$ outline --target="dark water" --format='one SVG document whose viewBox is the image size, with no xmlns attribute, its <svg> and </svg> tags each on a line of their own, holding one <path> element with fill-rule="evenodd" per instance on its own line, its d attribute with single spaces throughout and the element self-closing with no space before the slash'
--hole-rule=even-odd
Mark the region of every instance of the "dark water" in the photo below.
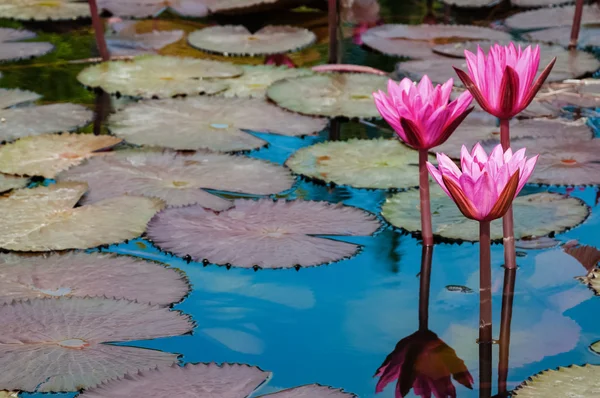
<svg viewBox="0 0 600 398">
<path fill-rule="evenodd" d="M 362 252 L 353 258 L 325 266 L 294 270 L 255 271 L 190 263 L 161 253 L 148 242 L 141 239 L 108 248 L 112 252 L 133 255 L 164 262 L 185 272 L 193 285 L 193 292 L 175 308 L 191 315 L 198 325 L 192 335 L 126 344 L 180 353 L 182 362 L 235 362 L 251 364 L 273 372 L 273 379 L 260 393 L 266 393 L 313 382 L 341 388 L 364 397 L 374 397 L 376 381 L 372 375 L 399 340 L 417 331 L 421 245 L 413 237 L 387 227 L 372 237 L 342 239 L 364 245 Z M 600 339 L 599 302 L 592 291 L 574 278 L 586 273 L 582 267 L 560 255 L 561 248 L 523 251 L 519 257 L 512 323 L 509 390 L 528 377 L 545 369 L 584 363 L 600 364 L 600 358 L 589 349 L 590 344 Z M 476 342 L 479 311 L 478 245 L 468 243 L 463 245 L 439 244 L 434 248 L 430 291 L 429 328 L 453 348 L 466 363 L 478 385 L 478 346 Z M 81 87 L 74 77 L 85 65 L 71 65 L 60 62 L 93 56 L 93 39 L 86 24 L 75 24 L 63 33 L 41 33 L 38 38 L 51 41 L 58 47 L 53 53 L 36 59 L 2 66 L 1 87 L 28 89 L 42 94 L 46 102 L 67 101 L 95 105 L 96 95 Z M 378 214 L 387 192 L 325 187 L 299 180 L 295 191 L 287 197 L 345 203 Z M 571 192 L 592 208 L 592 214 L 584 224 L 556 237 L 562 241 L 576 239 L 582 244 L 600 246 L 600 210 L 596 204 L 598 189 L 590 187 Z M 328 138 L 326 130 L 320 137 L 302 139 L 259 134 L 272 145 L 249 155 L 281 163 L 297 149 Z M 418 2 L 391 1 L 383 2 L 382 14 L 387 22 L 419 22 L 425 7 Z M 344 61 L 391 70 L 397 60 L 370 52 L 351 44 L 349 39 L 345 42 Z M 500 307 L 504 274 L 502 246 L 494 245 L 492 251 L 494 302 L 494 338 L 499 336 Z M 340 138 L 363 137 L 370 138 L 387 134 L 376 127 L 354 122 L 344 122 L 341 127 Z M 476 397 L 479 392 L 457 385 L 458 397 Z M 493 379 L 496 384 L 498 351 L 495 345 Z M 393 397 L 394 388 L 391 384 L 379 397 Z M 318 45 L 316 50 L 326 55 L 326 46 Z M 564 188 L 548 188 L 552 192 L 566 193 Z M 13 22 L 4 21 L 5 26 L 20 26 Z M 70 397 L 76 394 L 53 395 L 53 397 Z M 28 397 L 40 397 L 44 394 L 24 395 Z M 36 24 L 26 27 L 36 30 Z M 529 192 L 542 188 L 532 187 Z"/>
</svg>

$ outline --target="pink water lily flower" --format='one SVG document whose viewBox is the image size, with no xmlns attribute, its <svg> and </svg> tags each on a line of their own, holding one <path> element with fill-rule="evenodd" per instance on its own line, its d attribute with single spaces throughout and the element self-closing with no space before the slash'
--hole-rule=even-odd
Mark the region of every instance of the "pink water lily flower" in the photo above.
<svg viewBox="0 0 600 398">
<path fill-rule="evenodd" d="M 510 148 L 504 153 L 501 145 L 497 145 L 489 156 L 478 142 L 470 154 L 464 145 L 461 151 L 461 170 L 446 154 L 437 154 L 438 168 L 428 162 L 427 166 L 431 175 L 441 187 L 456 203 L 462 213 L 468 218 L 480 221 L 490 221 L 502 217 L 508 210 L 513 200 L 518 194 L 526 183 L 533 171 L 539 155 L 526 159 L 524 147 L 513 154 Z"/>
<path fill-rule="evenodd" d="M 469 74 L 455 67 L 454 69 L 465 86 L 484 110 L 500 119 L 509 119 L 515 116 L 525 109 L 532 101 L 553 68 L 556 58 L 548 64 L 537 79 L 535 79 L 540 63 L 540 48 L 528 46 L 523 50 L 519 44 L 518 48 L 512 42 L 507 46 L 496 44 L 490 48 L 487 57 L 479 46 L 476 55 L 465 49 L 465 55 Z"/>
<path fill-rule="evenodd" d="M 392 80 L 388 81 L 388 93 L 381 91 L 373 94 L 378 111 L 406 144 L 415 149 L 426 150 L 444 143 L 473 108 L 468 108 L 472 101 L 472 96 L 467 92 L 463 93 L 455 100 L 449 103 L 453 85 L 453 79 L 449 79 L 445 84 L 434 86 L 426 74 L 417 85 L 407 78 L 398 83 Z"/>
</svg>

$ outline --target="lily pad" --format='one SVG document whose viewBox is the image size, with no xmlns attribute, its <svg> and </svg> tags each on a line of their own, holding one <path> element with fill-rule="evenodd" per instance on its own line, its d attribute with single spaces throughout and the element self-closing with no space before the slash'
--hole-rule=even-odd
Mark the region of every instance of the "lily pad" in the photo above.
<svg viewBox="0 0 600 398">
<path fill-rule="evenodd" d="M 312 384 L 299 387 L 293 388 L 270 394 L 264 395 L 257 398 L 356 398 L 356 394 L 349 393 L 342 390 L 316 384 Z"/>
<path fill-rule="evenodd" d="M 573 365 L 568 367 L 560 367 L 555 370 L 554 369 L 546 370 L 531 377 L 515 389 L 513 396 L 520 398 L 544 398 L 548 397 L 563 398 L 577 397 L 584 398 L 592 398 L 597 396 L 600 389 L 600 366 L 586 364 L 582 366 Z"/>
<path fill-rule="evenodd" d="M 89 387 L 130 373 L 148 370 L 158 366 L 167 366 L 177 361 L 177 355 L 158 351 L 103 343 L 134 341 L 186 334 L 194 328 L 188 316 L 168 309 L 130 301 L 101 298 L 62 298 L 36 299 L 29 301 L 20 301 L 0 306 L 0 316 L 3 321 L 0 325 L 0 366 L 3 370 L 0 374 L 0 383 L 4 388 L 32 392 L 67 392 Z"/>
<path fill-rule="evenodd" d="M 266 93 L 269 86 L 275 82 L 284 79 L 315 75 L 312 70 L 304 68 L 291 68 L 284 66 L 258 65 L 242 65 L 244 73 L 240 76 L 235 78 L 225 79 L 224 82 L 228 85 L 228 89 L 218 94 L 227 97 L 252 98 L 266 98 Z"/>
<path fill-rule="evenodd" d="M 201 50 L 213 53 L 222 54 L 227 56 L 236 55 L 244 56 L 245 55 L 254 56 L 278 54 L 297 51 L 310 45 L 316 41 L 316 35 L 307 29 L 289 26 L 266 26 L 253 33 L 243 26 L 226 25 L 224 26 L 211 26 L 191 33 L 188 37 L 189 44 Z"/>
<path fill-rule="evenodd" d="M 533 137 L 541 139 L 571 139 L 584 141 L 593 139 L 593 132 L 588 126 L 585 119 L 574 121 L 568 121 L 564 119 L 549 119 L 542 118 L 536 119 L 510 120 L 510 133 L 511 139 L 526 137 Z M 500 129 L 497 118 L 482 112 L 472 112 L 456 130 L 445 143 L 432 149 L 432 152 L 444 153 L 454 159 L 460 159 L 460 153 L 463 144 L 470 150 L 476 143 L 492 139 L 497 141 L 500 136 Z M 537 152 L 536 144 L 528 149 Z"/>
<path fill-rule="evenodd" d="M 22 104 L 33 102 L 41 98 L 41 95 L 30 91 L 17 89 L 0 89 L 0 109 L 3 109 L 11 107 Z"/>
<path fill-rule="evenodd" d="M 247 157 L 208 153 L 197 153 L 193 155 L 184 155 L 174 152 L 140 151 L 121 151 L 110 155 L 91 159 L 84 165 L 74 168 L 60 175 L 58 180 L 86 181 L 91 189 L 84 198 L 84 203 L 92 203 L 112 197 L 124 195 L 134 195 L 161 198 L 168 206 L 181 206 L 195 204 L 215 210 L 223 210 L 232 206 L 232 202 L 209 193 L 205 189 L 261 195 L 275 194 L 291 188 L 294 181 L 288 170 L 278 165 Z"/>
<path fill-rule="evenodd" d="M 0 197 L 0 210 L 4 216 L 0 228 L 0 248 L 17 251 L 41 251 L 75 249 L 85 249 L 101 245 L 117 243 L 140 236 L 145 231 L 148 221 L 165 205 L 161 200 L 130 196 L 125 196 L 105 200 L 92 205 L 73 208 L 87 189 L 87 185 L 83 183 L 63 182 L 46 187 L 42 186 L 31 189 L 14 190 L 9 196 Z"/>
<path fill-rule="evenodd" d="M 114 15 L 122 17 L 131 17 L 135 18 L 154 17 L 159 15 L 164 11 L 168 10 L 179 15 L 184 16 L 200 18 L 206 16 L 209 12 L 206 1 L 198 0 L 98 0 L 98 4 L 99 8 L 107 10 Z"/>
<path fill-rule="evenodd" d="M 23 188 L 27 186 L 29 182 L 29 178 L 8 175 L 4 174 L 0 174 L 0 193 L 2 193 L 10 190 L 15 189 Z"/>
<path fill-rule="evenodd" d="M 230 63 L 192 58 L 184 58 L 168 56 L 149 55 L 136 58 L 130 61 L 114 61 L 106 62 L 85 68 L 77 77 L 82 84 L 89 87 L 98 87 L 107 92 L 113 94 L 117 93 L 127 96 L 147 98 L 164 98 L 182 95 L 215 94 L 228 88 L 221 79 L 238 76 L 243 73 L 243 69 Z"/>
<path fill-rule="evenodd" d="M 529 8 L 533 8 L 550 7 L 569 3 L 573 2 L 570 0 L 510 0 L 511 4 L 517 7 Z"/>
<path fill-rule="evenodd" d="M 572 25 L 575 10 L 575 6 L 570 6 L 546 8 L 518 13 L 511 16 L 505 20 L 505 24 L 508 28 L 518 30 L 528 30 L 559 27 Z M 581 20 L 582 25 L 597 23 L 600 19 L 600 7 L 593 5 L 584 5 Z"/>
<path fill-rule="evenodd" d="M 359 209 L 323 202 L 301 201 L 275 201 L 264 199 L 256 201 L 236 199 L 234 208 L 216 214 L 199 206 L 167 209 L 156 216 L 149 225 L 148 236 L 158 247 L 181 257 L 189 256 L 193 260 L 245 268 L 290 268 L 296 266 L 315 266 L 353 256 L 359 250 L 357 245 L 321 237 L 318 235 L 359 236 L 369 236 L 379 229 L 380 223 L 375 217 Z"/>
<path fill-rule="evenodd" d="M 184 30 L 154 30 L 148 33 L 136 33 L 135 30 L 130 30 L 126 28 L 122 28 L 117 33 L 107 33 L 106 38 L 106 42 L 111 56 L 136 56 L 146 54 L 152 54 L 165 47 L 182 39 L 184 35 Z"/>
<path fill-rule="evenodd" d="M 387 77 L 371 74 L 350 74 L 328 73 L 318 75 L 281 80 L 270 86 L 267 91 L 267 97 L 283 108 L 302 114 L 333 117 L 342 116 L 352 118 L 369 118 L 380 117 L 371 94 L 380 90 L 386 90 L 388 79 Z"/>
<path fill-rule="evenodd" d="M 95 253 L 69 252 L 65 254 L 57 254 L 30 256 L 11 254 L 0 255 L 0 305 L 16 301 L 38 298 L 79 297 L 102 297 L 129 300 L 156 305 L 166 306 L 182 300 L 189 292 L 189 285 L 181 273 L 173 269 L 169 269 L 162 265 L 131 257 Z"/>
<path fill-rule="evenodd" d="M 540 45 L 541 55 L 538 73 L 542 71 L 551 61 L 555 56 L 557 60 L 546 82 L 553 82 L 580 77 L 596 71 L 600 66 L 600 61 L 592 54 L 582 51 L 569 51 L 559 46 L 545 45 Z M 419 79 L 424 75 L 429 75 L 434 83 L 444 83 L 450 78 L 454 78 L 455 85 L 462 85 L 452 66 L 467 70 L 466 60 L 440 57 L 435 59 L 401 62 L 396 67 L 396 73 L 409 76 L 415 79 Z M 464 55 L 464 50 L 477 51 L 477 45 L 481 45 L 485 52 L 492 42 L 465 42 L 436 47 L 435 51 L 443 52 L 447 54 Z"/>
<path fill-rule="evenodd" d="M 563 26 L 565 27 L 560 27 L 541 30 L 528 33 L 523 36 L 528 40 L 545 42 L 557 44 L 564 47 L 568 47 L 570 43 L 570 38 L 571 26 Z M 588 47 L 600 47 L 600 27 L 582 27 L 579 32 L 578 41 L 578 46 L 583 48 Z"/>
<path fill-rule="evenodd" d="M 212 13 L 225 13 L 223 14 L 240 13 L 271 10 L 282 7 L 300 5 L 306 1 L 304 0 L 209 0 L 210 2 L 209 7 Z"/>
<path fill-rule="evenodd" d="M 248 99 L 189 97 L 189 98 L 139 102 L 128 106 L 110 117 L 109 126 L 111 132 L 133 144 L 151 146 L 158 146 L 181 150 L 190 150 L 205 149 L 224 152 L 251 150 L 265 146 L 266 142 L 242 130 L 245 130 L 293 136 L 313 135 L 325 128 L 326 120 L 297 115 L 282 110 L 260 99 Z"/>
<path fill-rule="evenodd" d="M 357 188 L 380 189 L 402 189 L 419 186 L 418 152 L 393 139 L 388 140 L 384 139 L 366 140 L 352 139 L 347 141 L 325 142 L 300 149 L 287 160 L 286 164 L 295 173 L 313 179 L 328 183 L 351 186 Z"/>
<path fill-rule="evenodd" d="M 498 4 L 501 0 L 442 0 L 443 3 L 453 6 L 461 8 L 476 8 L 491 7 Z"/>
<path fill-rule="evenodd" d="M 0 61 L 3 61 L 28 58 L 40 56 L 52 51 L 54 47 L 51 43 L 43 42 L 21 42 L 21 40 L 30 39 L 36 36 L 33 32 L 25 30 L 19 30 L 7 28 L 0 28 Z M 2 1 L 0 0 L 0 16 L 2 12 Z"/>
<path fill-rule="evenodd" d="M 19 138 L 50 133 L 68 131 L 73 131 L 85 126 L 93 119 L 93 112 L 84 106 L 68 103 L 53 104 L 29 107 L 2 109 L 0 112 L 0 141 L 11 141 Z"/>
<path fill-rule="evenodd" d="M 558 233 L 574 227 L 583 222 L 589 216 L 589 208 L 579 199 L 546 192 L 516 197 L 513 203 L 515 226 L 515 239 L 531 236 L 543 236 L 553 232 Z M 479 226 L 478 222 L 465 218 L 456 205 L 438 186 L 432 184 L 430 193 L 433 229 L 434 235 L 451 240 L 479 241 Z M 419 190 L 409 190 L 395 194 L 387 200 L 382 209 L 382 216 L 394 226 L 413 233 L 421 230 Z M 501 220 L 494 220 L 491 224 L 491 240 L 501 240 L 503 236 Z"/>
<path fill-rule="evenodd" d="M 35 20 L 39 21 L 50 20 L 71 20 L 81 18 L 90 18 L 90 13 L 89 4 L 76 0 L 0 0 L 0 17 L 22 20 Z"/>
<path fill-rule="evenodd" d="M 22 138 L 12 143 L 0 147 L 0 172 L 11 174 L 31 176 L 42 176 L 46 178 L 54 178 L 59 172 L 79 164 L 85 160 L 98 154 L 94 152 L 109 148 L 121 142 L 120 138 L 105 135 L 97 136 L 89 134 L 66 134 L 47 134 Z"/>
</svg>

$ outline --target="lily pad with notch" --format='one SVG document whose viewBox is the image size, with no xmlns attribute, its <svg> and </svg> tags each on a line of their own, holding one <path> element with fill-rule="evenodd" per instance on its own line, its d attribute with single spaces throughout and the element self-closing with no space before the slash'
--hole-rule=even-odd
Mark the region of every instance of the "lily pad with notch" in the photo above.
<svg viewBox="0 0 600 398">
<path fill-rule="evenodd" d="M 591 398 L 597 395 L 596 391 L 600 390 L 600 366 L 587 364 L 582 366 L 574 365 L 546 370 L 531 377 L 516 388 L 513 392 L 513 397 L 524 398 L 567 397 L 574 396 L 584 398 Z"/>
</svg>

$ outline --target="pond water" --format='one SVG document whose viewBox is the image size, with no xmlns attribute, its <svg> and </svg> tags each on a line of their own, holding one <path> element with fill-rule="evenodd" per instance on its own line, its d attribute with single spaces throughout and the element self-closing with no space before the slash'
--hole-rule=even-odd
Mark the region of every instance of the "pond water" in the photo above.
<svg viewBox="0 0 600 398">
<path fill-rule="evenodd" d="M 421 259 L 421 243 L 415 238 L 384 223 L 384 227 L 372 237 L 334 238 L 362 245 L 362 251 L 352 258 L 327 265 L 299 269 L 261 270 L 230 268 L 191 262 L 161 252 L 148 241 L 142 238 L 100 250 L 164 262 L 185 272 L 192 286 L 191 294 L 173 308 L 190 315 L 197 324 L 192 334 L 123 344 L 181 354 L 181 362 L 221 362 L 252 364 L 273 372 L 273 379 L 259 391 L 263 394 L 310 383 L 318 383 L 343 389 L 363 397 L 375 397 L 375 372 L 399 341 L 418 330 Z M 579 264 L 567 260 L 560 247 L 541 250 L 519 250 L 514 299 L 508 379 L 509 391 L 539 371 L 574 364 L 600 364 L 600 358 L 589 346 L 600 339 L 600 323 L 596 317 L 600 304 L 593 291 L 575 278 L 586 273 Z M 464 360 L 475 381 L 473 391 L 455 382 L 457 397 L 479 397 L 478 381 L 479 252 L 479 245 L 439 243 L 434 247 L 430 285 L 428 326 Z M 85 90 L 74 77 L 87 64 L 70 64 L 63 61 L 87 58 L 94 55 L 93 35 L 85 24 L 18 23 L 4 20 L 2 26 L 28 28 L 39 32 L 39 38 L 55 43 L 56 51 L 33 60 L 1 65 L 0 87 L 28 89 L 43 95 L 42 103 L 73 102 L 104 109 L 108 97 Z M 252 133 L 270 143 L 268 147 L 250 152 L 249 156 L 282 164 L 297 149 L 334 137 L 339 139 L 391 137 L 384 122 L 340 121 L 316 137 L 296 138 Z M 379 215 L 383 203 L 390 194 L 386 191 L 323 186 L 298 178 L 295 189 L 285 197 L 291 199 L 320 200 L 354 206 Z M 546 191 L 568 194 L 585 202 L 591 209 L 591 216 L 582 224 L 555 237 L 562 242 L 577 240 L 580 244 L 600 247 L 600 225 L 599 192 L 597 187 L 567 188 L 528 186 L 524 193 Z M 356 45 L 348 38 L 343 43 L 343 63 L 363 64 L 391 72 L 398 59 L 374 53 Z M 423 18 L 424 6 L 420 1 L 382 1 L 382 18 L 387 22 L 417 23 Z M 494 338 L 498 339 L 504 275 L 502 245 L 492 245 L 492 254 Z M 327 44 L 320 44 L 302 52 L 308 59 L 299 61 L 303 66 L 326 61 Z M 492 392 L 497 390 L 498 348 L 494 345 Z M 105 131 L 101 119 L 82 131 Z M 378 397 L 394 397 L 393 382 Z M 469 18 L 463 13 L 449 16 L 463 23 Z M 23 394 L 19 396 L 41 398 L 47 394 Z M 474 14 L 479 23 L 489 16 Z M 75 393 L 54 395 L 54 397 L 74 397 Z M 434 7 L 442 14 L 441 4 Z M 589 122 L 600 126 L 597 119 Z"/>
</svg>

